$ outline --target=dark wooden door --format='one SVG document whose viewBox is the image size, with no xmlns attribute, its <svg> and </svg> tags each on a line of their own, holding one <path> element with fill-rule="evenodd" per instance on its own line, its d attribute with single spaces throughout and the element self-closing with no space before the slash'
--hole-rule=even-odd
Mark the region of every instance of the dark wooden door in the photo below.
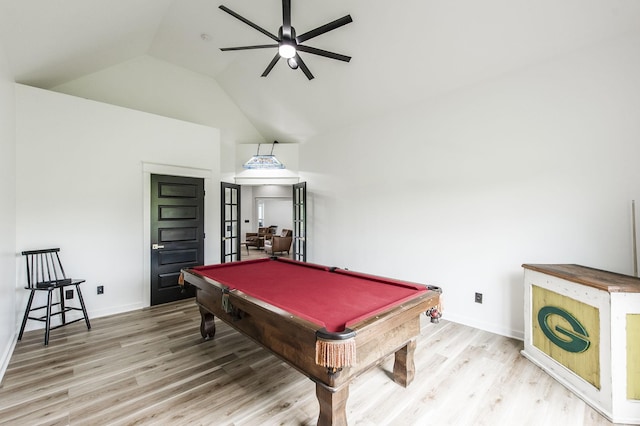
<svg viewBox="0 0 640 426">
<path fill-rule="evenodd" d="M 240 222 L 241 202 L 241 189 L 240 185 L 223 182 L 221 182 L 221 263 L 226 263 L 241 260 L 240 242 L 241 238 L 241 226 Z"/>
<path fill-rule="evenodd" d="M 203 265 L 204 259 L 204 180 L 200 178 L 192 178 L 151 174 L 151 305 L 156 305 L 195 296 L 193 288 L 183 292 L 177 282 L 181 268 Z"/>
<path fill-rule="evenodd" d="M 293 185 L 293 193 L 292 197 L 293 201 L 293 222 L 294 226 L 293 235 L 293 259 L 306 262 L 306 240 L 307 236 L 306 227 L 306 181 Z"/>
</svg>

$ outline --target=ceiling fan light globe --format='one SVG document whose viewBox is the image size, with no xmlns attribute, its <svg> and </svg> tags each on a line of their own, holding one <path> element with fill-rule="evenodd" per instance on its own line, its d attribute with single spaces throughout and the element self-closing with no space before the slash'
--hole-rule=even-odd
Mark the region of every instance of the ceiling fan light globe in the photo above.
<svg viewBox="0 0 640 426">
<path fill-rule="evenodd" d="M 292 43 L 288 42 L 282 42 L 279 46 L 279 54 L 282 58 L 289 59 L 295 57 L 296 53 L 296 49 L 294 45 Z"/>
</svg>

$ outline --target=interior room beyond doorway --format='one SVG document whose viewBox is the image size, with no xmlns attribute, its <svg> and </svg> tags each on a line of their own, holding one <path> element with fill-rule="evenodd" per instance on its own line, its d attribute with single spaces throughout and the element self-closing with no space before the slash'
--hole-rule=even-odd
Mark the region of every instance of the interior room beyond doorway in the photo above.
<svg viewBox="0 0 640 426">
<path fill-rule="evenodd" d="M 283 229 L 293 230 L 293 216 L 292 189 L 290 185 L 243 185 L 241 191 L 241 237 L 244 239 L 247 233 L 256 233 L 259 227 L 267 227 L 276 226 L 275 234 L 279 236 Z M 255 247 L 251 247 L 251 251 L 260 250 Z M 247 253 L 243 251 L 243 256 Z"/>
</svg>

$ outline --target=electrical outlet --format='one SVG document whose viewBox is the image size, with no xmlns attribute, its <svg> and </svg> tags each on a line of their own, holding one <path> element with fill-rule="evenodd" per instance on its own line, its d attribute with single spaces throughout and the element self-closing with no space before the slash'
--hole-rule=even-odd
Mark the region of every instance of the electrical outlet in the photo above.
<svg viewBox="0 0 640 426">
<path fill-rule="evenodd" d="M 104 288 L 101 284 L 100 286 L 97 286 L 97 294 L 100 295 L 104 293 Z"/>
<path fill-rule="evenodd" d="M 65 299 L 70 300 L 68 299 L 73 299 L 74 295 L 73 289 L 69 289 L 65 291 Z"/>
<path fill-rule="evenodd" d="M 481 293 L 476 292 L 475 295 L 475 302 L 481 304 L 483 303 L 483 294 Z"/>
</svg>

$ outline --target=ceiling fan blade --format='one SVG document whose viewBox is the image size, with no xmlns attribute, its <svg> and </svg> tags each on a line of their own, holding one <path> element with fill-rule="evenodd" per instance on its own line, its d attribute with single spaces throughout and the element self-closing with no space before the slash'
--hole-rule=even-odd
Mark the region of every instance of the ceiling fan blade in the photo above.
<svg viewBox="0 0 640 426">
<path fill-rule="evenodd" d="M 347 15 L 334 21 L 307 32 L 301 35 L 296 37 L 296 42 L 299 44 L 305 41 L 318 36 L 347 24 L 353 22 L 350 15 Z"/>
<path fill-rule="evenodd" d="M 283 16 L 283 20 L 282 33 L 291 36 L 291 0 L 282 0 Z"/>
<path fill-rule="evenodd" d="M 308 80 L 312 80 L 314 77 L 313 75 L 302 59 L 298 54 L 295 54 L 295 59 L 300 69 L 301 69 L 308 79 Z"/>
<path fill-rule="evenodd" d="M 296 47 L 297 50 L 300 51 L 317 55 L 329 58 L 346 62 L 350 61 L 351 57 L 320 49 L 308 46 L 298 44 Z"/>
<path fill-rule="evenodd" d="M 278 44 L 269 44 L 267 45 L 258 45 L 248 46 L 232 47 L 220 48 L 221 51 L 227 51 L 246 50 L 255 49 L 270 48 L 274 48 L 278 47 Z"/>
<path fill-rule="evenodd" d="M 272 34 L 266 30 L 257 25 L 245 18 L 228 8 L 223 5 L 220 5 L 219 8 L 232 16 L 248 25 L 274 40 L 279 42 L 278 37 Z"/>
<path fill-rule="evenodd" d="M 276 53 L 276 54 L 265 70 L 261 76 L 264 77 L 266 77 L 270 72 L 273 68 L 280 58 L 280 57 L 279 53 Z"/>
</svg>

